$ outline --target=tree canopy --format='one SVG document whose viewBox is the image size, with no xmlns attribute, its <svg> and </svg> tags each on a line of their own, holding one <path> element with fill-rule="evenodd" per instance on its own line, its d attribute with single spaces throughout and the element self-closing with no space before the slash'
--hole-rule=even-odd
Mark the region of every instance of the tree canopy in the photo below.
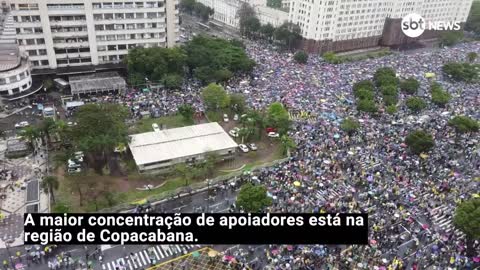
<svg viewBox="0 0 480 270">
<path fill-rule="evenodd" d="M 193 116 L 195 112 L 194 108 L 189 104 L 182 104 L 184 105 L 180 105 L 177 109 L 180 115 L 182 115 L 182 116 L 186 122 L 192 122 L 193 120 Z"/>
<path fill-rule="evenodd" d="M 459 81 L 472 82 L 478 79 L 479 75 L 479 65 L 475 65 L 468 63 L 460 63 L 452 62 L 444 65 L 442 69 L 444 73 L 445 73 L 449 76 L 454 80 Z"/>
<path fill-rule="evenodd" d="M 409 78 L 405 80 L 403 80 L 400 84 L 400 89 L 405 92 L 409 94 L 416 94 L 417 91 L 420 85 L 418 81 L 414 78 Z"/>
<path fill-rule="evenodd" d="M 473 1 L 473 3 L 466 23 L 465 28 L 468 31 L 472 31 L 477 34 L 475 35 L 480 35 L 480 2 L 478 1 Z"/>
<path fill-rule="evenodd" d="M 304 51 L 299 51 L 295 53 L 294 58 L 297 63 L 303 64 L 307 63 L 308 59 L 308 54 Z"/>
<path fill-rule="evenodd" d="M 360 128 L 360 124 L 359 123 L 356 119 L 350 118 L 345 118 L 342 122 L 340 126 L 340 128 L 344 131 L 349 134 L 353 134 L 354 133 Z"/>
<path fill-rule="evenodd" d="M 480 240 L 480 198 L 473 198 L 459 204 L 456 209 L 453 221 L 455 226 L 462 231 L 466 235 L 467 253 L 469 256 L 473 256 L 473 240 Z"/>
<path fill-rule="evenodd" d="M 432 136 L 423 130 L 416 130 L 418 131 L 411 132 L 406 138 L 406 143 L 409 147 L 412 152 L 416 154 L 420 154 L 424 152 L 428 152 L 434 145 L 435 144 Z"/>
<path fill-rule="evenodd" d="M 254 213 L 262 211 L 266 207 L 270 206 L 272 203 L 272 199 L 267 196 L 267 190 L 264 186 L 260 185 L 254 185 L 247 183 L 242 186 L 239 193 L 237 198 L 236 205 L 242 209 L 247 212 Z"/>
<path fill-rule="evenodd" d="M 439 106 L 443 106 L 448 103 L 451 99 L 451 95 L 441 87 L 441 85 L 435 82 L 431 86 L 431 92 L 432 102 L 437 105 Z"/>
<path fill-rule="evenodd" d="M 288 130 L 290 125 L 290 121 L 288 112 L 282 104 L 278 102 L 274 102 L 276 103 L 273 103 L 269 106 L 267 111 L 266 122 L 269 127 L 273 127 L 277 129 L 280 134 L 285 134 Z"/>
<path fill-rule="evenodd" d="M 357 110 L 367 112 L 374 113 L 378 111 L 378 108 L 374 101 L 371 99 L 362 99 L 364 100 L 359 100 L 357 103 Z"/>
<path fill-rule="evenodd" d="M 167 75 L 173 75 L 182 76 L 187 57 L 185 53 L 182 49 L 177 47 L 173 48 L 167 48 L 155 47 L 153 48 L 135 48 L 129 51 L 126 60 L 129 76 L 129 83 L 135 85 L 144 84 L 147 77 L 149 81 L 163 81 Z"/>
<path fill-rule="evenodd" d="M 114 148 L 120 144 L 128 144 L 127 133 L 127 128 L 125 124 L 125 120 L 128 115 L 127 109 L 121 105 L 104 103 L 100 104 L 87 104 L 79 108 L 75 115 L 75 120 L 77 124 L 72 129 L 71 135 L 75 147 L 87 153 L 87 162 L 95 169 L 97 173 L 102 174 L 102 170 L 113 152 Z"/>
<path fill-rule="evenodd" d="M 424 109 L 427 105 L 425 101 L 421 98 L 417 97 L 411 97 L 406 100 L 406 104 L 408 108 L 414 112 L 418 112 Z"/>
<path fill-rule="evenodd" d="M 230 94 L 230 105 L 233 111 L 241 114 L 241 113 L 245 112 L 247 107 L 245 97 L 243 94 L 237 93 L 232 93 L 234 94 Z"/>
<path fill-rule="evenodd" d="M 225 72 L 217 72 L 221 70 L 231 73 L 243 73 L 251 71 L 255 63 L 246 54 L 243 48 L 233 43 L 223 39 L 206 37 L 207 36 L 197 36 L 183 47 L 187 56 L 187 65 L 190 70 L 194 72 L 195 77 L 205 83 L 208 83 L 225 80 Z"/>
<path fill-rule="evenodd" d="M 475 120 L 469 117 L 465 116 L 456 116 L 449 120 L 449 125 L 455 128 L 459 133 L 478 132 L 480 127 L 478 122 Z"/>
<path fill-rule="evenodd" d="M 206 106 L 209 110 L 213 110 L 215 111 L 220 109 L 225 108 L 230 105 L 230 97 L 222 86 L 212 83 L 205 87 L 202 91 L 202 98 Z"/>
</svg>

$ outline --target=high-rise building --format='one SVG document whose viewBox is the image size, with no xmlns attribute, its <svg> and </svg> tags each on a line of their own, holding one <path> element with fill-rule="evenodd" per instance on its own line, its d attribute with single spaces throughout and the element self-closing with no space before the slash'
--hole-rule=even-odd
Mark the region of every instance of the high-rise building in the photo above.
<svg viewBox="0 0 480 270">
<path fill-rule="evenodd" d="M 130 49 L 137 47 L 173 47 L 178 40 L 179 22 L 178 0 L 159 0 L 153 1 L 129 0 L 5 0 L 13 18 L 18 42 L 21 48 L 27 53 L 34 68 L 56 68 L 117 63 L 123 60 Z"/>
<path fill-rule="evenodd" d="M 393 32 L 397 33 L 401 32 L 400 23 L 402 18 L 411 13 L 419 14 L 427 21 L 453 21 L 466 22 L 473 0 L 319 0 L 289 0 L 289 21 L 300 26 L 302 36 L 306 39 L 307 48 L 327 49 L 345 50 L 378 45 L 384 33 L 391 36 Z"/>
<path fill-rule="evenodd" d="M 0 99 L 8 99 L 25 95 L 30 91 L 28 90 L 32 87 L 31 66 L 28 56 L 24 51 L 20 50 L 17 44 L 14 24 L 12 16 L 5 10 L 0 11 Z"/>
</svg>

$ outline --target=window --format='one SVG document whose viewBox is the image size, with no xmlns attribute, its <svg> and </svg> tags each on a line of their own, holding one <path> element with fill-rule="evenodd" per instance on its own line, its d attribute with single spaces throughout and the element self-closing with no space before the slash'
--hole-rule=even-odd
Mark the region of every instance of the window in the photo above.
<svg viewBox="0 0 480 270">
<path fill-rule="evenodd" d="M 41 60 L 41 64 L 42 66 L 46 66 L 49 65 L 48 60 Z"/>
<path fill-rule="evenodd" d="M 30 56 L 34 56 L 38 55 L 36 50 L 27 50 L 28 55 Z"/>
<path fill-rule="evenodd" d="M 37 44 L 45 44 L 45 42 L 43 38 L 39 39 L 37 39 Z"/>
<path fill-rule="evenodd" d="M 24 39 L 24 44 L 29 45 L 35 45 L 35 40 L 33 39 L 26 39 L 25 41 Z"/>
</svg>

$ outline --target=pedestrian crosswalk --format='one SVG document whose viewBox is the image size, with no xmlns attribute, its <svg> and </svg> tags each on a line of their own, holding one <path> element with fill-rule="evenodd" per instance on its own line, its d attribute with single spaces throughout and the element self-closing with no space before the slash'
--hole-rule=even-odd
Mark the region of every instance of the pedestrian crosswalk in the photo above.
<svg viewBox="0 0 480 270">
<path fill-rule="evenodd" d="M 431 210 L 431 218 L 433 226 L 436 226 L 447 233 L 451 233 L 453 231 L 454 235 L 459 238 L 463 238 L 464 234 L 459 230 L 454 227 L 453 222 L 453 218 L 452 213 L 454 213 L 453 209 L 447 205 L 442 205 Z"/>
<path fill-rule="evenodd" d="M 179 256 L 187 253 L 192 250 L 200 247 L 200 245 L 180 245 L 161 245 L 151 246 L 150 248 L 133 253 L 121 258 L 108 262 L 102 264 L 102 270 L 109 270 L 124 269 L 128 270 L 139 269 L 144 269 L 153 265 L 159 263 L 168 258 L 175 256 Z"/>
</svg>

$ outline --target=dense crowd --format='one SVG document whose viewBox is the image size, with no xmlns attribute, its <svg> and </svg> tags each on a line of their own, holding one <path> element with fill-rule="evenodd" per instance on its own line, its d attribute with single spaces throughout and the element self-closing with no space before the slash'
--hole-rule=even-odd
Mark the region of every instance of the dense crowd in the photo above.
<svg viewBox="0 0 480 270">
<path fill-rule="evenodd" d="M 230 92 L 244 93 L 250 108 L 261 109 L 276 101 L 282 101 L 293 115 L 306 115 L 310 117 L 296 118 L 290 134 L 298 146 L 288 161 L 260 171 L 256 175 L 261 183 L 266 185 L 274 203 L 267 211 L 277 212 L 369 212 L 369 246 L 271 246 L 265 254 L 266 265 L 262 269 L 471 269 L 480 265 L 479 242 L 475 243 L 475 257 L 466 257 L 465 236 L 453 226 L 452 220 L 456 204 L 471 197 L 472 193 L 479 190 L 478 182 L 472 180 L 480 173 L 480 151 L 478 147 L 478 134 L 457 135 L 447 123 L 452 115 L 467 115 L 479 121 L 480 85 L 452 81 L 441 72 L 442 65 L 450 61 L 466 61 L 467 53 L 480 51 L 480 43 L 474 42 L 449 48 L 393 54 L 385 57 L 335 65 L 326 63 L 319 57 L 311 57 L 306 65 L 296 63 L 292 56 L 258 44 L 247 44 L 247 52 L 258 64 L 250 75 L 230 80 L 225 88 Z M 413 114 L 404 107 L 405 97 L 401 93 L 398 113 L 392 116 L 384 113 L 374 116 L 359 112 L 354 108 L 352 86 L 356 82 L 372 78 L 375 70 L 382 67 L 392 67 L 402 79 L 412 77 L 420 82 L 419 96 L 429 100 L 430 79 L 426 78 L 425 73 L 435 73 L 435 80 L 454 97 L 444 109 L 431 104 L 419 115 Z M 123 94 L 91 98 L 90 102 L 114 102 L 128 106 L 134 117 L 139 118 L 142 112 L 147 112 L 156 117 L 175 114 L 179 105 L 190 104 L 198 111 L 204 110 L 199 93 L 201 88 L 198 82 L 188 80 L 179 92 L 132 89 Z M 430 153 L 420 156 L 410 153 L 404 142 L 407 133 L 420 127 L 433 135 L 436 145 Z M 349 116 L 355 116 L 361 123 L 360 131 L 350 136 L 339 128 L 340 121 Z M 294 185 L 295 181 L 301 182 L 300 186 Z"/>
<path fill-rule="evenodd" d="M 447 123 L 452 115 L 467 115 L 478 120 L 480 115 L 476 108 L 480 107 L 479 84 L 454 83 L 442 75 L 441 66 L 450 61 L 464 61 L 468 52 L 480 50 L 480 43 L 470 43 L 451 48 L 405 54 L 401 53 L 377 59 L 334 65 L 328 64 L 317 58 L 312 58 L 307 65 L 299 65 L 289 56 L 255 45 L 249 45 L 249 52 L 258 65 L 251 77 L 229 87 L 230 91 L 246 93 L 251 107 L 262 108 L 275 101 L 281 101 L 288 106 L 290 111 L 303 111 L 312 116 L 307 119 L 297 119 L 291 134 L 297 143 L 297 150 L 288 162 L 264 170 L 257 176 L 267 187 L 274 202 L 269 212 L 364 212 L 370 213 L 370 245 L 345 248 L 326 246 L 304 247 L 272 247 L 268 253 L 270 269 L 472 269 L 479 265 L 478 242 L 474 245 L 477 249 L 474 257 L 466 257 L 465 236 L 453 227 L 452 220 L 456 204 L 462 200 L 470 198 L 478 187 L 478 182 L 473 181 L 480 169 L 480 152 L 478 148 L 478 135 L 469 134 L 459 137 Z M 413 115 L 402 106 L 395 116 L 384 114 L 374 117 L 356 111 L 351 104 L 353 99 L 352 84 L 361 80 L 371 79 L 375 70 L 381 67 L 393 67 L 401 78 L 415 77 L 421 84 L 419 95 L 429 99 L 429 80 L 425 77 L 425 73 L 435 73 L 437 82 L 454 96 L 452 100 L 444 110 L 432 105 L 421 113 L 426 116 Z M 419 156 L 411 154 L 404 143 L 407 132 L 421 128 L 433 135 L 437 146 L 427 155 Z M 357 134 L 350 136 L 339 129 L 341 119 L 353 115 L 361 121 L 361 129 Z M 295 180 L 301 182 L 300 188 L 294 185 Z M 400 104 L 406 100 L 401 95 Z"/>
</svg>

